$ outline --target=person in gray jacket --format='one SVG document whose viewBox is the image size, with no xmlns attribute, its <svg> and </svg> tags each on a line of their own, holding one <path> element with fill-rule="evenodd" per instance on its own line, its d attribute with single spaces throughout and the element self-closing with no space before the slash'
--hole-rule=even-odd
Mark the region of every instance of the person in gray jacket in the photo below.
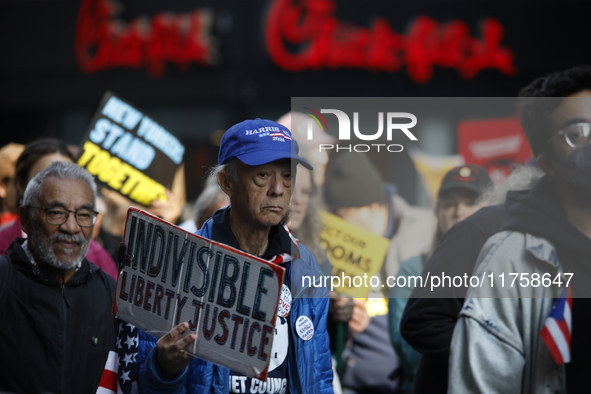
<svg viewBox="0 0 591 394">
<path fill-rule="evenodd" d="M 591 66 L 573 68 L 538 79 L 520 92 L 519 115 L 537 163 L 545 174 L 528 192 L 508 192 L 506 204 L 507 217 L 500 232 L 489 239 L 480 253 L 475 276 L 486 279 L 481 287 L 470 288 L 454 332 L 451 348 L 448 392 L 525 393 L 554 392 L 580 392 L 587 389 L 588 357 L 591 347 L 590 335 L 591 325 L 589 281 L 591 277 L 591 148 Z"/>
</svg>

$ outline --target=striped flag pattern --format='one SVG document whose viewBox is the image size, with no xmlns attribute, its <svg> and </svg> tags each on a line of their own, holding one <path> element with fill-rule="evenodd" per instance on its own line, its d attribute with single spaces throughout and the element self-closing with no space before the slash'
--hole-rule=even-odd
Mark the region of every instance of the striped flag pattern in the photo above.
<svg viewBox="0 0 591 394">
<path fill-rule="evenodd" d="M 95 394 L 137 394 L 139 391 L 137 382 L 139 374 L 138 355 L 138 345 L 139 341 L 138 330 L 134 325 L 119 321 L 117 338 L 113 349 L 109 353 L 102 377 L 98 388 Z"/>
<path fill-rule="evenodd" d="M 289 253 L 285 252 L 280 254 L 279 254 L 268 260 L 272 263 L 279 265 L 283 263 L 293 261 L 294 257 Z M 289 236 L 291 240 L 295 245 L 299 245 L 299 240 L 296 239 L 291 233 L 287 227 L 288 226 L 284 226 L 284 229 Z M 296 254 L 295 259 L 299 258 Z M 291 252 L 295 252 L 295 249 L 294 251 Z"/>
<path fill-rule="evenodd" d="M 572 328 L 572 293 L 570 288 L 565 288 L 561 295 L 556 301 L 549 316 L 547 317 L 544 325 L 540 333 L 541 338 L 549 349 L 553 357 L 554 361 L 558 364 L 562 364 L 569 363 L 571 356 L 570 351 Z"/>
</svg>

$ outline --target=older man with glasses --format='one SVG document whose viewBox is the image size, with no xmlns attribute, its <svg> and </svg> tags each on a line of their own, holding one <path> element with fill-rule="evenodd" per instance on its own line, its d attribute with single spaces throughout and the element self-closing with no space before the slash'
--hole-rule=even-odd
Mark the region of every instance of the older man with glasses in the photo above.
<svg viewBox="0 0 591 394">
<path fill-rule="evenodd" d="M 25 191 L 20 217 L 23 230 L 30 236 L 26 239 L 17 238 L 11 245 L 6 256 L 0 256 L 0 345 L 2 355 L 0 361 L 0 391 L 20 393 L 88 393 L 96 391 L 114 335 L 114 322 L 111 312 L 115 280 L 85 258 L 96 219 L 95 203 L 96 187 L 90 174 L 76 164 L 67 162 L 53 162 L 31 180 Z"/>
<path fill-rule="evenodd" d="M 221 140 L 218 164 L 213 170 L 220 187 L 229 198 L 230 205 L 217 211 L 198 231 L 198 235 L 226 244 L 284 267 L 287 273 L 282 289 L 282 299 L 287 307 L 278 308 L 270 359 L 268 380 L 261 381 L 193 357 L 182 349 L 197 339 L 197 334 L 189 332 L 189 324 L 185 322 L 178 325 L 157 341 L 147 335 L 140 336 L 138 359 L 143 362 L 140 374 L 140 386 L 143 393 L 277 393 L 332 393 L 332 373 L 328 334 L 326 329 L 329 299 L 327 289 L 304 284 L 301 278 L 322 275 L 322 271 L 310 251 L 291 236 L 282 224 L 286 222 L 298 163 L 311 170 L 312 166 L 298 155 L 299 147 L 286 127 L 268 120 L 254 119 L 241 122 L 228 129 Z"/>
</svg>

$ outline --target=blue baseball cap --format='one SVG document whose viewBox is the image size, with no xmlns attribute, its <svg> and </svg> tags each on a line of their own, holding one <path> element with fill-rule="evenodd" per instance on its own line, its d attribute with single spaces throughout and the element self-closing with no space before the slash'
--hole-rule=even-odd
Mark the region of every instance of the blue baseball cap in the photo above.
<svg viewBox="0 0 591 394">
<path fill-rule="evenodd" d="M 309 163 L 298 155 L 299 147 L 288 128 L 278 123 L 268 120 L 258 119 L 246 120 L 231 127 L 226 131 L 221 140 L 218 161 L 219 164 L 227 164 L 231 159 L 237 158 L 246 165 L 255 166 L 266 164 L 277 160 L 286 159 L 294 160 L 310 170 L 314 169 Z"/>
</svg>

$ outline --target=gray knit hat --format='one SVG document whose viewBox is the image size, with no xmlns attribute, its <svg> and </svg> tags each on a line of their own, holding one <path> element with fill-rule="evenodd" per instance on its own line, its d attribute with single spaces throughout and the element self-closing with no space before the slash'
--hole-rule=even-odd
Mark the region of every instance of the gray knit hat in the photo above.
<svg viewBox="0 0 591 394">
<path fill-rule="evenodd" d="M 357 207 L 367 206 L 377 202 L 382 203 L 386 201 L 386 194 L 382 184 L 382 180 L 377 170 L 364 153 L 343 152 L 332 157 L 327 168 L 326 177 L 323 187 L 325 202 L 330 209 L 335 210 L 342 208 Z"/>
</svg>

